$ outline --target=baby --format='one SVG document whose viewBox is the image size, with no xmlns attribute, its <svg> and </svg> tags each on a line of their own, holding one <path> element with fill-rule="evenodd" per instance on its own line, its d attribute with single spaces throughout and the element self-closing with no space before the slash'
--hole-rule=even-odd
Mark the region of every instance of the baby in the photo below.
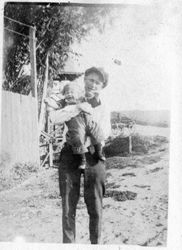
<svg viewBox="0 0 182 250">
<path fill-rule="evenodd" d="M 72 105 L 76 105 L 80 112 L 70 119 L 65 122 L 67 126 L 68 130 L 66 137 L 67 142 L 71 147 L 74 155 L 78 158 L 79 162 L 79 168 L 84 169 L 86 165 L 86 160 L 85 153 L 89 151 L 85 145 L 87 135 L 91 138 L 92 145 L 94 145 L 95 152 L 94 155 L 98 160 L 105 161 L 105 158 L 102 152 L 102 147 L 104 139 L 103 132 L 97 123 L 92 119 L 91 110 L 92 110 L 91 105 L 87 104 L 84 95 L 84 91 L 78 83 L 72 82 L 67 82 L 64 87 L 62 93 L 64 99 L 56 101 L 57 106 L 58 105 L 59 109 L 63 109 L 68 106 Z M 51 106 L 48 99 L 47 101 L 48 106 Z"/>
<path fill-rule="evenodd" d="M 62 89 L 60 87 L 60 82 L 56 81 L 54 81 L 52 88 L 48 90 L 48 96 L 45 100 L 45 102 L 47 105 L 47 110 L 49 111 L 53 110 L 57 110 L 61 108 L 60 107 L 59 104 L 60 100 L 64 98 L 62 94 L 61 93 Z M 66 83 L 68 83 L 68 81 L 63 81 Z"/>
</svg>

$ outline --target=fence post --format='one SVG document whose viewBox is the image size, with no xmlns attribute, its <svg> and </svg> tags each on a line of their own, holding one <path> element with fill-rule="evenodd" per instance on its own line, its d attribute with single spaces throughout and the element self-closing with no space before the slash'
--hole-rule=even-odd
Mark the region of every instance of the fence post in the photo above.
<svg viewBox="0 0 182 250">
<path fill-rule="evenodd" d="M 132 137 L 133 136 L 129 135 L 129 154 L 132 154 Z"/>
<path fill-rule="evenodd" d="M 49 166 L 52 167 L 53 167 L 53 145 L 51 141 L 49 143 Z M 51 130 L 51 124 L 49 114 L 48 116 L 48 134 L 50 134 Z"/>
</svg>

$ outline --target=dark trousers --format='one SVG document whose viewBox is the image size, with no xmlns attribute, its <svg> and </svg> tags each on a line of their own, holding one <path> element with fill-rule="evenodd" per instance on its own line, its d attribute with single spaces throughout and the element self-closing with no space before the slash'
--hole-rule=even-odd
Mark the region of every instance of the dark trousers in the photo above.
<svg viewBox="0 0 182 250">
<path fill-rule="evenodd" d="M 59 180 L 60 192 L 62 199 L 62 207 L 63 211 L 62 216 L 63 242 L 64 243 L 75 243 L 76 231 L 75 225 L 76 209 L 80 194 L 80 181 L 82 170 L 78 169 L 79 162 L 76 157 L 76 155 L 73 155 L 71 148 L 66 145 L 62 150 L 61 154 L 59 172 Z M 105 192 L 105 164 L 100 161 L 96 161 L 90 153 L 86 153 L 87 162 L 87 166 L 83 173 L 84 175 L 84 198 L 87 208 L 89 216 L 89 226 L 90 238 L 91 244 L 99 244 L 100 240 L 101 233 L 102 211 L 102 202 L 103 196 Z"/>
</svg>

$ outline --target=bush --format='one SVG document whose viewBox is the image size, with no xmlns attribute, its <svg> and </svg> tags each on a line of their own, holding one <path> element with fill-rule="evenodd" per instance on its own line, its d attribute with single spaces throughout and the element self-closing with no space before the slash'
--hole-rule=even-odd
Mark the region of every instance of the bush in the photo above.
<svg viewBox="0 0 182 250">
<path fill-rule="evenodd" d="M 107 142 L 105 147 L 104 150 L 106 157 L 116 156 L 121 155 L 126 155 L 128 152 L 129 146 L 129 142 L 128 138 L 123 138 L 120 136 L 117 137 L 113 139 L 111 137 L 110 140 Z"/>
<path fill-rule="evenodd" d="M 145 154 L 149 152 L 149 150 L 154 149 L 161 146 L 163 144 L 168 142 L 167 138 L 162 136 L 144 136 L 137 134 L 136 134 L 132 136 L 132 151 L 135 153 L 141 154 Z M 127 138 L 123 138 L 120 136 L 115 137 L 117 138 L 110 138 L 106 144 L 104 150 L 106 157 L 119 156 L 125 156 L 128 154 L 129 150 L 129 139 Z"/>
</svg>

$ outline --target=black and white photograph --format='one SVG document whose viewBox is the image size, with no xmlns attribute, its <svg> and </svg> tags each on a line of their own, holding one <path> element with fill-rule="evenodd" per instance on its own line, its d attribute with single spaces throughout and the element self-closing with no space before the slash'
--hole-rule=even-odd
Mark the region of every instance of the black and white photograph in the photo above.
<svg viewBox="0 0 182 250">
<path fill-rule="evenodd" d="M 0 246 L 10 242 L 18 246 L 31 243 L 56 244 L 58 248 L 79 245 L 83 248 L 90 245 L 122 247 L 131 247 L 151 249 L 171 248 L 170 237 L 177 245 L 175 249 L 180 249 L 181 232 L 177 227 L 180 222 L 179 212 L 182 208 L 179 200 L 181 192 L 178 183 L 180 179 L 180 146 L 175 145 L 181 140 L 177 133 L 182 129 L 176 120 L 181 93 L 177 86 L 180 76 L 182 38 L 180 34 L 182 26 L 182 1 L 175 1 L 116 1 L 111 2 L 95 1 L 37 1 L 8 1 L 1 3 L 2 22 L 1 27 L 1 105 L 0 200 Z"/>
</svg>

